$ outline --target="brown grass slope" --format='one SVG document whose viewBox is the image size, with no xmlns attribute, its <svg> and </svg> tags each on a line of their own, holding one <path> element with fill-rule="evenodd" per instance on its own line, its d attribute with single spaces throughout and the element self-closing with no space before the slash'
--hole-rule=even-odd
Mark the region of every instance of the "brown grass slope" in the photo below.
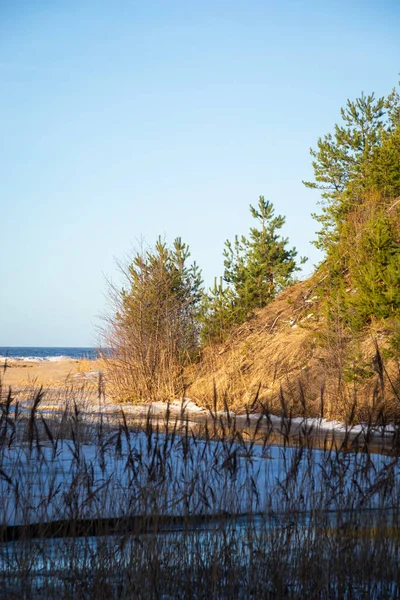
<svg viewBox="0 0 400 600">
<path fill-rule="evenodd" d="M 288 412 L 300 416 L 316 416 L 354 420 L 395 418 L 399 411 L 399 362 L 392 359 L 384 363 L 382 359 L 387 343 L 387 333 L 382 326 L 373 325 L 359 334 L 349 334 L 341 324 L 326 321 L 324 305 L 324 293 L 321 287 L 321 276 L 318 272 L 306 281 L 296 283 L 281 294 L 269 305 L 235 330 L 223 344 L 205 347 L 199 364 L 191 366 L 186 372 L 187 394 L 201 405 L 210 405 L 216 396 L 219 409 L 226 404 L 233 410 L 259 410 L 263 405 L 276 414 Z"/>
</svg>

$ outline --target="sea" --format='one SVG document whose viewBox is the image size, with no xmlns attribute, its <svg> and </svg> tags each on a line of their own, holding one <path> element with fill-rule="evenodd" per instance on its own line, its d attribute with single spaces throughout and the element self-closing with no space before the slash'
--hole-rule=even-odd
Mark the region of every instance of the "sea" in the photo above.
<svg viewBox="0 0 400 600">
<path fill-rule="evenodd" d="M 0 347 L 0 358 L 6 358 L 16 360 L 36 362 L 47 361 L 57 361 L 65 359 L 96 359 L 99 355 L 99 349 L 92 347 L 13 347 Z"/>
</svg>

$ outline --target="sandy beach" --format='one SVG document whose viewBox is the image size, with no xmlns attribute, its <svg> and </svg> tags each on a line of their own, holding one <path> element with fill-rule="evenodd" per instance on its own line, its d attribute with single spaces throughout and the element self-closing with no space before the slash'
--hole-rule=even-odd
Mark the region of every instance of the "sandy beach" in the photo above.
<svg viewBox="0 0 400 600">
<path fill-rule="evenodd" d="M 39 386 L 43 385 L 45 387 L 60 388 L 75 382 L 83 381 L 91 374 L 96 375 L 99 368 L 97 361 L 88 360 L 64 359 L 53 361 L 25 361 L 8 359 L 5 363 L 3 358 L 0 363 L 2 386 L 15 388 Z"/>
</svg>

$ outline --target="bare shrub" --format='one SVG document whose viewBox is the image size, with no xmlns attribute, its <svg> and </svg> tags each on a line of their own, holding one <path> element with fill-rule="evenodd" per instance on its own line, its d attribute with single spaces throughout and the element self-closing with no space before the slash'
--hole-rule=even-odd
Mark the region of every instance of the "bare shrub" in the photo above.
<svg viewBox="0 0 400 600">
<path fill-rule="evenodd" d="M 190 255 L 188 247 L 178 237 L 171 248 L 159 239 L 154 247 L 136 253 L 127 268 L 123 269 L 126 285 L 122 290 L 111 288 L 112 312 L 107 321 L 105 344 L 109 350 L 106 359 L 110 392 L 121 400 L 134 402 L 156 398 L 160 400 L 171 398 L 182 389 L 182 373 L 184 366 L 196 356 L 199 343 L 199 334 L 197 318 L 201 296 L 201 275 L 195 263 L 187 267 L 187 261 Z"/>
</svg>

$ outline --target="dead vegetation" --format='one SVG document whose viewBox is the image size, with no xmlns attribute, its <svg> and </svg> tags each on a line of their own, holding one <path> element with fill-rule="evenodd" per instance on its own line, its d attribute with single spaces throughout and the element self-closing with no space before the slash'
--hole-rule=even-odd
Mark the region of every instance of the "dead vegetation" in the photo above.
<svg viewBox="0 0 400 600">
<path fill-rule="evenodd" d="M 168 407 L 161 419 L 148 412 L 140 422 L 131 422 L 123 409 L 115 416 L 101 410 L 105 400 L 101 375 L 97 387 L 97 412 L 88 398 L 96 394 L 91 383 L 58 391 L 58 404 L 49 409 L 54 398 L 41 388 L 34 390 L 28 403 L 6 385 L 7 369 L 0 377 L 3 399 L 0 405 L 0 587 L 9 598 L 75 598 L 96 599 L 153 598 L 269 598 L 284 599 L 305 597 L 312 588 L 316 597 L 353 599 L 393 597 L 398 584 L 399 495 L 399 427 L 375 428 L 370 421 L 362 431 L 317 432 L 306 419 L 296 423 L 283 394 L 279 425 L 257 393 L 249 404 L 262 404 L 259 416 L 247 414 L 245 420 L 226 409 L 222 415 L 216 408 L 227 401 L 215 392 L 205 420 L 193 424 L 184 407 L 174 416 Z M 375 365 L 383 378 L 384 366 L 376 352 Z M 309 414 L 308 400 L 303 394 L 303 413 Z M 321 577 L 327 564 L 329 575 Z M 377 446 L 383 455 L 374 456 Z"/>
<path fill-rule="evenodd" d="M 8 598 L 123 599 L 133 598 L 290 599 L 305 598 L 312 589 L 315 598 L 332 599 L 394 598 L 398 588 L 399 490 L 399 428 L 380 433 L 367 426 L 362 436 L 351 436 L 349 432 L 337 438 L 327 435 L 316 448 L 314 431 L 305 421 L 298 429 L 296 447 L 290 445 L 294 422 L 289 416 L 282 419 L 282 447 L 275 447 L 271 416 L 266 407 L 245 432 L 238 425 L 239 420 L 228 412 L 222 417 L 213 408 L 199 435 L 194 435 L 184 411 L 174 419 L 168 411 L 162 423 L 148 417 L 138 426 L 130 427 L 122 410 L 117 422 L 109 423 L 105 414 L 90 422 L 85 417 L 81 399 L 71 393 L 61 415 L 43 416 L 42 407 L 47 395 L 40 388 L 32 395 L 30 409 L 23 409 L 9 391 L 0 406 L 0 577 L 2 593 Z M 387 456 L 373 456 L 372 435 L 378 435 L 386 444 Z"/>
<path fill-rule="evenodd" d="M 321 277 L 318 273 L 310 279 L 293 285 L 251 319 L 236 329 L 225 343 L 204 348 L 199 364 L 194 364 L 185 372 L 188 395 L 201 405 L 206 405 L 216 388 L 220 399 L 224 398 L 231 409 L 238 411 L 248 408 L 257 393 L 259 402 L 267 404 L 276 415 L 282 413 L 282 402 L 295 415 L 304 417 L 304 406 L 307 401 L 308 416 L 322 416 L 327 418 L 345 420 L 351 416 L 357 420 L 378 419 L 384 405 L 386 415 L 394 419 L 400 415 L 400 362 L 388 352 L 388 331 L 376 324 L 358 335 L 350 334 L 340 321 L 328 323 L 324 312 L 321 288 Z"/>
</svg>

